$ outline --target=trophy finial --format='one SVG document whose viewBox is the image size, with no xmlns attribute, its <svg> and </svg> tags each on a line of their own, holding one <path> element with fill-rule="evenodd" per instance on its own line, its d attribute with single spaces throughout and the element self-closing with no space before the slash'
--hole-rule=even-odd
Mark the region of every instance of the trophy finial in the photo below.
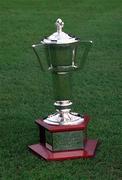
<svg viewBox="0 0 122 180">
<path fill-rule="evenodd" d="M 59 18 L 58 18 L 55 24 L 56 24 L 57 28 L 57 32 L 59 33 L 62 32 L 62 28 L 64 27 L 64 22 Z"/>
</svg>

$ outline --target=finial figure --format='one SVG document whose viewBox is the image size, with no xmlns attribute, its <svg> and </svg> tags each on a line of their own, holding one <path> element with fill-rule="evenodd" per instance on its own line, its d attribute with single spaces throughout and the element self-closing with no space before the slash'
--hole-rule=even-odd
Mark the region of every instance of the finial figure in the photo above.
<svg viewBox="0 0 122 180">
<path fill-rule="evenodd" d="M 63 26 L 64 28 L 64 22 L 59 18 L 58 18 L 55 24 L 56 24 L 57 28 L 57 32 L 60 34 L 62 31 Z"/>
</svg>

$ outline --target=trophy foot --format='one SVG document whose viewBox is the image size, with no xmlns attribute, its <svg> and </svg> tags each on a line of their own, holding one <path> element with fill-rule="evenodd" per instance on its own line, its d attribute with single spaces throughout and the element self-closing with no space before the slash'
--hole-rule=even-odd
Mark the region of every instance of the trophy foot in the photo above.
<svg viewBox="0 0 122 180">
<path fill-rule="evenodd" d="M 84 118 L 77 113 L 73 112 L 69 112 L 69 110 L 67 113 L 67 110 L 62 110 L 64 111 L 60 111 L 54 114 L 50 115 L 45 119 L 44 120 L 45 123 L 53 125 L 77 125 L 83 122 L 84 120 Z"/>
</svg>

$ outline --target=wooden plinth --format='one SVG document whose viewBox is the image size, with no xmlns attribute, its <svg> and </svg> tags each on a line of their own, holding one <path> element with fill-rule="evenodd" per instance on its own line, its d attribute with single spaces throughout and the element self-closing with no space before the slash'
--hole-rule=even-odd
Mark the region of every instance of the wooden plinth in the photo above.
<svg viewBox="0 0 122 180">
<path fill-rule="evenodd" d="M 96 148 L 97 146 L 98 141 L 96 140 L 87 140 L 86 145 L 85 143 L 85 148 L 80 150 L 63 151 L 59 152 L 53 152 L 49 150 L 45 147 L 43 145 L 39 144 L 30 145 L 29 148 L 33 153 L 41 158 L 41 157 L 47 160 L 54 160 L 52 161 L 59 160 L 75 159 L 80 158 L 90 158 L 94 157 Z"/>
<path fill-rule="evenodd" d="M 86 134 L 87 128 L 87 126 L 90 119 L 89 116 L 85 115 L 84 118 L 84 122 L 78 125 L 59 125 L 61 126 L 50 125 L 44 122 L 42 119 L 36 120 L 36 124 L 39 126 L 40 136 L 40 143 L 28 146 L 30 151 L 41 158 L 41 157 L 45 159 L 46 160 L 64 160 L 68 159 L 85 158 L 89 158 L 94 157 L 96 148 L 98 143 L 98 140 L 92 140 L 87 138 L 87 132 Z M 61 132 L 61 133 L 66 132 L 72 132 L 80 130 L 85 132 L 86 135 L 84 139 L 84 144 L 83 148 L 79 149 L 67 150 L 66 149 L 62 151 L 61 152 L 61 148 L 59 151 L 54 150 L 48 150 L 50 149 L 46 147 L 46 140 L 45 131 L 48 131 L 55 134 Z"/>
<path fill-rule="evenodd" d="M 88 124 L 90 120 L 90 117 L 88 115 L 84 115 L 84 121 L 81 123 L 77 125 L 51 125 L 44 122 L 43 119 L 39 119 L 35 121 L 37 125 L 46 129 L 50 131 L 51 132 L 56 133 L 54 132 L 58 132 L 73 131 L 82 130 L 86 129 Z"/>
</svg>

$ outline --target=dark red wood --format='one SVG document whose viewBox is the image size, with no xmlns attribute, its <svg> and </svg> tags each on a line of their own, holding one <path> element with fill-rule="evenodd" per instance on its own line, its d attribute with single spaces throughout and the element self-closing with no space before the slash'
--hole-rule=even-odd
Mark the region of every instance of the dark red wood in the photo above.
<svg viewBox="0 0 122 180">
<path fill-rule="evenodd" d="M 47 160 L 64 160 L 68 159 L 85 158 L 89 158 L 94 157 L 96 148 L 97 146 L 98 141 L 96 140 L 87 140 L 86 144 L 85 145 L 84 149 L 78 150 L 63 151 L 57 152 L 53 152 L 49 150 L 44 146 L 42 144 L 38 144 L 30 145 L 29 148 L 32 152 L 40 157 L 41 157 Z"/>
<path fill-rule="evenodd" d="M 56 125 L 58 126 L 54 125 L 50 125 L 44 122 L 43 119 L 40 119 L 36 120 L 36 124 L 40 126 L 42 126 L 51 132 L 57 132 L 72 131 L 83 130 L 88 127 L 87 126 L 87 125 L 90 119 L 91 118 L 87 115 L 84 115 L 84 122 L 80 123 L 82 124 L 74 125 Z"/>
<path fill-rule="evenodd" d="M 46 141 L 45 136 L 45 128 L 43 126 L 39 126 L 39 130 L 40 142 L 41 144 L 45 145 Z"/>
</svg>

